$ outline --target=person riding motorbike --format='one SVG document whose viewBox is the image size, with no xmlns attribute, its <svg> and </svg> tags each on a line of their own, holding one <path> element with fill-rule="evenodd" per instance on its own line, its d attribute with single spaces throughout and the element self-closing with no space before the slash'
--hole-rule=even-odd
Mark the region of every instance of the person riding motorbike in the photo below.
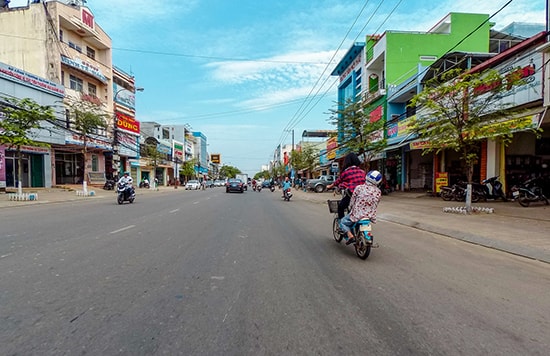
<svg viewBox="0 0 550 356">
<path fill-rule="evenodd" d="M 291 183 L 289 177 L 285 177 L 285 180 L 282 185 L 283 193 L 282 197 L 284 198 L 287 191 L 289 191 L 291 188 Z"/>
<path fill-rule="evenodd" d="M 134 193 L 133 180 L 131 176 L 130 177 L 129 172 L 124 172 L 123 176 L 118 180 L 117 184 L 122 184 L 120 183 L 127 184 L 131 189 L 131 194 L 133 194 Z"/>
<path fill-rule="evenodd" d="M 351 228 L 356 222 L 362 219 L 368 219 L 374 224 L 376 221 L 377 206 L 381 198 L 382 193 L 378 186 L 383 178 L 379 171 L 373 170 L 368 173 L 365 178 L 365 183 L 356 186 L 350 201 L 350 212 L 343 217 L 340 221 L 340 227 L 346 234 L 346 246 L 356 241 Z"/>
<path fill-rule="evenodd" d="M 344 217 L 346 208 L 349 206 L 350 200 L 355 188 L 359 185 L 365 183 L 365 171 L 359 168 L 361 162 L 355 153 L 351 152 L 345 157 L 344 161 L 343 170 L 340 176 L 333 183 L 328 185 L 326 189 L 331 189 L 334 187 L 338 187 L 346 192 L 338 205 L 338 217 L 340 220 Z"/>
</svg>

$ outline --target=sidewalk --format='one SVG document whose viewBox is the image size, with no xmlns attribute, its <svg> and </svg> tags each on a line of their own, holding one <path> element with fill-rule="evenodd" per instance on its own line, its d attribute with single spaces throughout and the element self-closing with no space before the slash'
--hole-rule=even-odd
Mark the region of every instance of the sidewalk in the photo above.
<svg viewBox="0 0 550 356">
<path fill-rule="evenodd" d="M 538 203 L 526 208 L 522 207 L 516 202 L 481 202 L 472 206 L 494 208 L 494 213 L 476 213 L 469 215 L 443 212 L 444 207 L 463 207 L 464 203 L 451 201 L 447 203 L 440 198 L 428 196 L 424 193 L 404 192 L 394 192 L 383 196 L 378 211 L 378 220 L 387 221 L 442 235 L 544 262 L 550 263 L 550 207 Z M 76 191 L 82 189 L 82 185 L 71 185 L 64 189 L 54 188 L 24 189 L 24 192 L 36 192 L 39 196 L 37 201 L 9 201 L 7 194 L 0 194 L 0 214 L 3 208 L 18 207 L 28 205 L 92 199 L 116 199 L 114 191 L 106 191 L 100 188 L 88 188 L 94 191 L 94 196 L 77 196 Z M 304 200 L 325 206 L 328 214 L 327 200 L 340 199 L 331 192 L 319 193 L 298 191 L 293 189 L 293 200 Z M 184 187 L 159 187 L 159 192 L 184 192 Z M 154 190 L 136 188 L 137 196 L 154 193 Z"/>
<path fill-rule="evenodd" d="M 463 207 L 465 203 L 453 201 L 447 202 L 439 198 L 416 192 L 393 192 L 388 195 L 382 196 L 378 211 L 378 220 L 387 221 L 442 235 L 540 261 L 550 263 L 550 206 L 542 205 L 538 203 L 526 208 L 521 206 L 516 202 L 500 202 L 492 201 L 476 203 L 472 206 L 494 208 L 494 213 L 475 213 L 468 215 L 443 212 L 445 207 Z M 307 200 L 312 202 L 326 205 L 328 199 L 334 200 L 340 198 L 331 192 L 319 193 L 298 191 L 294 189 L 294 200 Z"/>
</svg>

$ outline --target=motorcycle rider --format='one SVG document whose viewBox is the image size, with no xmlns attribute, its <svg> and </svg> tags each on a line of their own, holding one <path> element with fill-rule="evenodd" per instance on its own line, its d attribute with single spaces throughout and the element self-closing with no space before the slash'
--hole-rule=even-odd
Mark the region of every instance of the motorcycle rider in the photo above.
<svg viewBox="0 0 550 356">
<path fill-rule="evenodd" d="M 289 177 L 285 177 L 285 181 L 283 183 L 282 187 L 283 191 L 283 195 L 282 197 L 284 198 L 287 191 L 289 191 L 291 188 L 291 183 Z"/>
<path fill-rule="evenodd" d="M 381 172 L 374 170 L 368 173 L 365 178 L 365 183 L 356 186 L 350 201 L 350 212 L 343 217 L 340 221 L 340 227 L 346 234 L 346 245 L 352 244 L 356 241 L 351 228 L 356 222 L 362 219 L 368 219 L 374 224 L 376 221 L 377 206 L 381 198 L 382 193 L 378 186 L 382 179 Z"/>
<path fill-rule="evenodd" d="M 130 194 L 134 194 L 133 180 L 131 176 L 130 177 L 129 172 L 125 171 L 123 175 L 118 181 L 117 184 L 121 184 L 122 183 L 128 185 L 130 188 Z"/>
<path fill-rule="evenodd" d="M 355 153 L 351 152 L 345 157 L 344 161 L 343 170 L 340 176 L 333 183 L 328 185 L 326 189 L 330 189 L 336 186 L 346 191 L 338 206 L 338 217 L 341 221 L 345 214 L 345 209 L 349 206 L 350 200 L 355 188 L 359 185 L 365 183 L 365 171 L 360 168 L 359 167 L 361 163 L 358 157 Z"/>
</svg>

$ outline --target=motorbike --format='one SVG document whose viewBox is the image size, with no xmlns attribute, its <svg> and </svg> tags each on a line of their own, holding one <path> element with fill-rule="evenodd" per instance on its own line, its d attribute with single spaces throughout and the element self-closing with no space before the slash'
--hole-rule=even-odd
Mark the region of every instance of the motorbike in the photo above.
<svg viewBox="0 0 550 356">
<path fill-rule="evenodd" d="M 150 188 L 150 185 L 148 181 L 142 181 L 141 183 L 140 181 L 139 187 L 142 188 L 148 188 L 146 189 Z"/>
<path fill-rule="evenodd" d="M 359 258 L 364 260 L 367 259 L 370 254 L 372 248 L 378 247 L 378 245 L 374 243 L 374 237 L 372 233 L 372 222 L 368 219 L 361 219 L 354 224 L 352 228 L 353 235 L 355 236 L 355 243 L 353 243 L 356 253 Z M 334 213 L 333 226 L 333 237 L 338 244 L 344 239 L 346 233 L 341 230 L 338 217 L 338 208 L 339 200 L 327 200 L 330 212 Z"/>
<path fill-rule="evenodd" d="M 113 180 L 107 179 L 103 187 L 104 190 L 113 190 L 115 186 L 115 181 Z"/>
<path fill-rule="evenodd" d="M 275 187 L 272 183 L 272 185 L 270 185 L 270 191 L 273 192 L 275 191 Z"/>
<path fill-rule="evenodd" d="M 499 176 L 493 176 L 495 177 L 488 178 L 482 181 L 481 184 L 477 184 L 473 185 L 474 191 L 482 199 L 486 201 L 489 200 L 494 200 L 501 199 L 504 201 L 508 200 L 503 190 L 503 185 L 498 179 Z"/>
<path fill-rule="evenodd" d="M 283 199 L 286 201 L 290 201 L 290 200 L 292 196 L 291 189 L 289 188 L 285 190 L 284 189 L 283 195 Z"/>
<path fill-rule="evenodd" d="M 532 178 L 527 180 L 518 186 L 513 186 L 511 190 L 512 190 L 512 196 L 517 199 L 520 205 L 524 207 L 528 207 L 533 202 L 544 202 L 546 206 L 550 204 L 547 198 L 544 194 L 539 181 L 537 178 Z"/>
<path fill-rule="evenodd" d="M 453 200 L 457 201 L 462 202 L 466 201 L 467 189 L 467 182 L 461 181 L 456 184 L 453 184 L 451 187 L 447 186 L 440 188 L 440 196 L 443 200 L 448 201 Z M 471 202 L 478 202 L 481 198 L 481 196 L 472 185 Z"/>
<path fill-rule="evenodd" d="M 260 184 L 256 185 L 255 190 L 258 192 L 260 192 L 262 188 L 262 186 L 263 185 Z"/>
<path fill-rule="evenodd" d="M 117 200 L 118 204 L 122 204 L 126 201 L 130 202 L 128 203 L 133 203 L 135 199 L 135 192 L 132 186 L 127 183 L 122 182 L 118 184 L 117 189 Z"/>
</svg>

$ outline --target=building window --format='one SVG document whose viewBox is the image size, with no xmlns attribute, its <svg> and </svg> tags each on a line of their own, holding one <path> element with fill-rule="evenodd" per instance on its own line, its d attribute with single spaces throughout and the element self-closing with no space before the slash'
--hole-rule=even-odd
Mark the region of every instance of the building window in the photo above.
<svg viewBox="0 0 550 356">
<path fill-rule="evenodd" d="M 60 77 L 61 81 L 61 85 L 65 86 L 64 77 L 64 71 L 61 71 L 61 79 Z"/>
<path fill-rule="evenodd" d="M 96 154 L 92 155 L 92 170 L 93 172 L 97 172 L 99 169 L 99 160 L 98 155 L 94 155 Z"/>
<path fill-rule="evenodd" d="M 70 89 L 72 89 L 81 92 L 83 91 L 83 80 L 75 76 L 71 75 L 70 76 Z"/>
<path fill-rule="evenodd" d="M 63 42 L 63 31 L 61 28 L 59 31 L 59 36 L 60 42 Z"/>
<path fill-rule="evenodd" d="M 69 42 L 69 47 L 74 49 L 79 52 L 82 53 L 82 48 L 76 44 L 70 41 Z"/>
<path fill-rule="evenodd" d="M 96 53 L 94 49 L 87 46 L 87 56 L 90 58 L 95 60 Z"/>
<path fill-rule="evenodd" d="M 96 85 L 92 84 L 93 83 L 88 83 L 88 94 L 93 96 L 97 97 L 97 89 Z"/>
</svg>

